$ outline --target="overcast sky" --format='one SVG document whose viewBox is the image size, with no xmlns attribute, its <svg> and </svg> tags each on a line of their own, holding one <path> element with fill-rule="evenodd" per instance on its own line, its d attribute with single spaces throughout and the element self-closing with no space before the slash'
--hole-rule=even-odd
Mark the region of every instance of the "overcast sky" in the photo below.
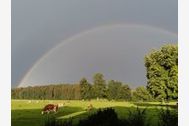
<svg viewBox="0 0 189 126">
<path fill-rule="evenodd" d="M 124 46 L 127 51 L 130 48 L 129 43 L 136 43 L 131 46 L 139 48 L 138 50 L 148 49 L 154 46 L 158 47 L 166 41 L 172 41 L 171 44 L 178 40 L 173 34 L 177 35 L 178 12 L 177 14 L 178 7 L 177 0 L 160 0 L 156 1 L 148 0 L 98 0 L 93 1 L 85 0 L 41 0 L 12 0 L 12 86 L 16 87 L 21 81 L 25 80 L 29 84 L 34 82 L 37 83 L 44 83 L 49 82 L 49 74 L 43 75 L 38 71 L 44 71 L 45 66 L 43 65 L 39 68 L 40 64 L 34 72 L 38 79 L 31 75 L 27 77 L 29 79 L 23 79 L 26 74 L 39 59 L 47 52 L 53 48 L 58 44 L 71 37 L 96 27 L 101 27 L 105 25 L 124 24 L 132 24 L 147 25 L 151 27 L 157 28 L 162 30 L 153 30 L 152 36 L 154 36 L 155 41 L 151 43 L 147 42 L 145 35 L 140 40 L 141 44 L 146 46 L 137 46 L 137 40 L 134 39 L 134 34 L 140 35 L 141 31 L 137 32 L 137 28 L 129 28 L 129 31 L 122 28 L 116 28 L 110 32 L 105 29 L 102 30 L 103 34 L 99 35 L 94 30 L 93 34 L 86 34 L 92 36 L 90 42 L 91 44 L 95 45 L 96 40 L 102 41 L 103 40 L 109 41 L 113 39 L 106 39 L 110 36 L 114 36 L 115 40 L 118 40 L 119 34 L 127 34 L 127 39 L 122 35 L 121 47 L 124 41 Z M 88 70 L 87 72 L 79 72 L 72 77 L 60 76 L 58 79 L 55 75 L 51 79 L 51 83 L 57 83 L 56 82 L 74 81 L 84 74 L 89 77 L 93 71 L 97 72 L 100 68 L 105 73 L 110 73 L 106 67 L 101 67 L 110 59 L 106 59 L 102 64 L 102 57 L 108 56 L 104 54 L 101 58 L 98 53 L 93 53 L 93 55 L 97 57 L 98 61 L 94 61 L 94 64 L 101 64 L 94 67 L 82 68 Z M 111 76 L 106 74 L 108 78 L 113 77 L 120 79 L 125 82 L 133 83 L 135 85 L 139 85 L 139 83 L 145 83 L 145 72 L 143 66 L 135 64 L 134 68 L 139 68 L 139 75 L 136 77 L 129 76 L 124 78 L 125 71 L 116 75 L 116 70 L 113 71 Z M 54 55 L 56 51 L 50 55 L 53 57 L 62 56 L 54 60 L 57 60 L 53 64 L 49 58 L 43 59 L 49 62 L 49 66 L 53 66 L 60 61 L 64 61 L 69 55 L 73 59 L 78 50 L 83 48 L 77 46 L 78 48 L 74 46 L 76 42 L 72 42 L 72 44 L 65 46 L 60 46 L 57 50 L 67 49 L 69 53 L 71 49 L 77 50 L 67 56 L 67 52 L 63 51 L 56 55 Z M 58 73 L 62 74 L 62 71 L 68 71 L 70 75 L 79 68 L 70 68 L 75 64 L 71 64 L 69 69 L 66 65 L 61 68 L 66 68 L 68 69 L 60 69 Z M 127 62 L 129 55 L 125 53 L 125 59 L 122 63 L 127 64 L 127 66 L 121 65 L 123 69 L 128 67 Z M 88 35 L 72 40 L 80 42 L 83 39 L 89 39 Z M 112 40 L 106 50 L 109 50 L 115 44 Z M 150 28 L 144 28 L 144 32 L 150 34 Z M 135 50 L 136 57 L 141 55 L 140 51 Z M 90 49 L 90 45 L 87 46 L 86 42 L 81 42 L 85 47 Z M 130 72 L 137 73 L 138 69 L 130 69 Z M 163 30 L 174 33 L 172 34 L 164 33 Z M 82 65 L 84 62 L 74 60 Z M 119 66 L 119 63 L 115 64 L 112 66 Z M 116 52 L 116 57 L 121 52 Z M 59 65 L 52 70 L 57 70 Z M 66 63 L 73 63 L 72 60 Z M 149 40 L 154 40 L 151 36 Z M 115 49 L 119 50 L 119 45 Z M 158 41 L 162 39 L 162 43 Z M 108 43 L 104 42 L 104 46 Z M 108 51 L 112 53 L 112 50 Z M 82 54 L 76 57 L 83 55 L 83 52 Z M 120 55 L 122 58 L 124 55 Z M 128 63 L 132 64 L 134 63 L 130 62 Z M 131 40 L 131 41 L 125 41 L 126 40 Z M 41 62 L 42 65 L 44 61 Z M 90 61 L 91 64 L 92 59 Z M 140 63 L 141 59 L 139 59 Z"/>
</svg>

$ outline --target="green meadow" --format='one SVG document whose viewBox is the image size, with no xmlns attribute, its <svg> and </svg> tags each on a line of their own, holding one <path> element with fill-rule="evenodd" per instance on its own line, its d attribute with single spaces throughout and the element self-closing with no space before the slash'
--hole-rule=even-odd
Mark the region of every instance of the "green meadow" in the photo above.
<svg viewBox="0 0 189 126">
<path fill-rule="evenodd" d="M 130 102 L 120 101 L 96 100 L 87 101 L 79 100 L 12 100 L 11 103 L 11 122 L 12 126 L 42 126 L 44 125 L 44 121 L 47 115 L 42 115 L 41 112 L 42 108 L 46 105 L 51 103 L 54 104 L 60 104 L 58 105 L 65 104 L 61 107 L 59 107 L 58 113 L 54 113 L 54 115 L 57 119 L 62 120 L 66 120 L 72 117 L 74 125 L 75 124 L 77 124 L 79 120 L 86 118 L 87 116 L 96 112 L 96 110 L 110 107 L 114 109 L 118 115 L 118 118 L 122 119 L 127 118 L 128 114 L 128 112 L 134 110 L 138 107 L 141 109 L 147 108 L 146 112 L 147 114 L 147 121 L 154 125 L 154 126 L 157 125 L 158 121 L 158 115 L 159 109 L 166 108 L 164 107 L 169 105 L 170 109 L 174 108 L 176 103 L 174 102 L 165 103 L 163 104 L 159 102 Z M 87 106 L 89 105 L 91 104 L 93 105 L 93 109 L 89 111 L 87 110 Z"/>
</svg>

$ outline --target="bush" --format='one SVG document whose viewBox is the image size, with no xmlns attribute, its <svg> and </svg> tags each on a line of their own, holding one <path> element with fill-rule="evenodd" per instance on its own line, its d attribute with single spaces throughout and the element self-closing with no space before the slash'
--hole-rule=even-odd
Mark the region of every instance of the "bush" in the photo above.
<svg viewBox="0 0 189 126">
<path fill-rule="evenodd" d="M 137 106 L 136 110 L 132 111 L 129 110 L 129 114 L 127 119 L 125 121 L 125 125 L 130 126 L 144 126 L 148 125 L 146 121 L 146 108 L 144 109 L 139 109 Z"/>
<path fill-rule="evenodd" d="M 158 126 L 178 126 L 178 112 L 177 111 L 173 109 L 174 110 L 170 110 L 168 107 L 165 109 L 161 109 L 159 113 L 159 121 Z"/>
<path fill-rule="evenodd" d="M 102 110 L 101 109 L 97 111 L 98 112 L 94 114 L 89 116 L 87 119 L 81 120 L 80 121 L 78 125 L 79 126 L 115 126 L 117 125 L 119 120 L 118 120 L 116 112 L 113 110 L 115 109 L 109 108 Z"/>
<path fill-rule="evenodd" d="M 99 110 L 97 113 L 90 116 L 87 119 L 83 120 L 80 121 L 79 126 L 147 126 L 150 124 L 147 124 L 146 119 L 146 109 L 139 109 L 137 106 L 136 110 L 133 111 L 129 111 L 129 115 L 127 119 L 118 119 L 116 112 L 112 108 L 108 108 L 104 110 Z"/>
</svg>

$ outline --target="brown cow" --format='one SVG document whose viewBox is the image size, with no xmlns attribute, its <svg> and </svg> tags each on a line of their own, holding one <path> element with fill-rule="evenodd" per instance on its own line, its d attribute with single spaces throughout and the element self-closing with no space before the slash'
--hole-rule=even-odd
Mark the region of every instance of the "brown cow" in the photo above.
<svg viewBox="0 0 189 126">
<path fill-rule="evenodd" d="M 57 112 L 58 110 L 58 105 L 50 104 L 49 104 L 45 106 L 42 111 L 41 114 L 48 113 L 49 114 L 51 112 Z"/>
</svg>

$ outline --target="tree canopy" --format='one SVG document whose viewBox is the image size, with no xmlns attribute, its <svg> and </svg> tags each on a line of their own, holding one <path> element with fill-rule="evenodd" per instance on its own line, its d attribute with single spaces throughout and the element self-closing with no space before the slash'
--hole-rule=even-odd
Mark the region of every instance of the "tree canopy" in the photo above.
<svg viewBox="0 0 189 126">
<path fill-rule="evenodd" d="M 159 99 L 177 99 L 178 97 L 178 46 L 176 45 L 166 45 L 162 47 L 161 46 L 160 50 L 153 50 L 152 52 L 145 56 L 145 65 L 147 72 L 146 76 L 147 76 L 148 81 L 147 82 L 147 88 L 154 98 Z"/>
<path fill-rule="evenodd" d="M 104 75 L 100 73 L 96 73 L 93 77 L 93 85 L 94 83 L 93 87 L 94 93 L 96 98 L 106 98 L 106 92 L 107 94 L 106 86 L 106 82 L 104 78 Z"/>
<path fill-rule="evenodd" d="M 139 87 L 137 87 L 133 92 L 132 100 L 133 99 L 135 101 L 148 101 L 152 100 L 152 98 L 149 92 L 146 88 L 147 87 L 141 86 Z"/>
<path fill-rule="evenodd" d="M 92 93 L 91 90 L 92 92 L 92 87 L 89 82 L 88 82 L 86 78 L 82 78 L 80 81 L 80 89 L 81 93 L 80 91 L 81 95 L 81 98 L 84 99 L 90 99 L 92 97 Z"/>
</svg>

